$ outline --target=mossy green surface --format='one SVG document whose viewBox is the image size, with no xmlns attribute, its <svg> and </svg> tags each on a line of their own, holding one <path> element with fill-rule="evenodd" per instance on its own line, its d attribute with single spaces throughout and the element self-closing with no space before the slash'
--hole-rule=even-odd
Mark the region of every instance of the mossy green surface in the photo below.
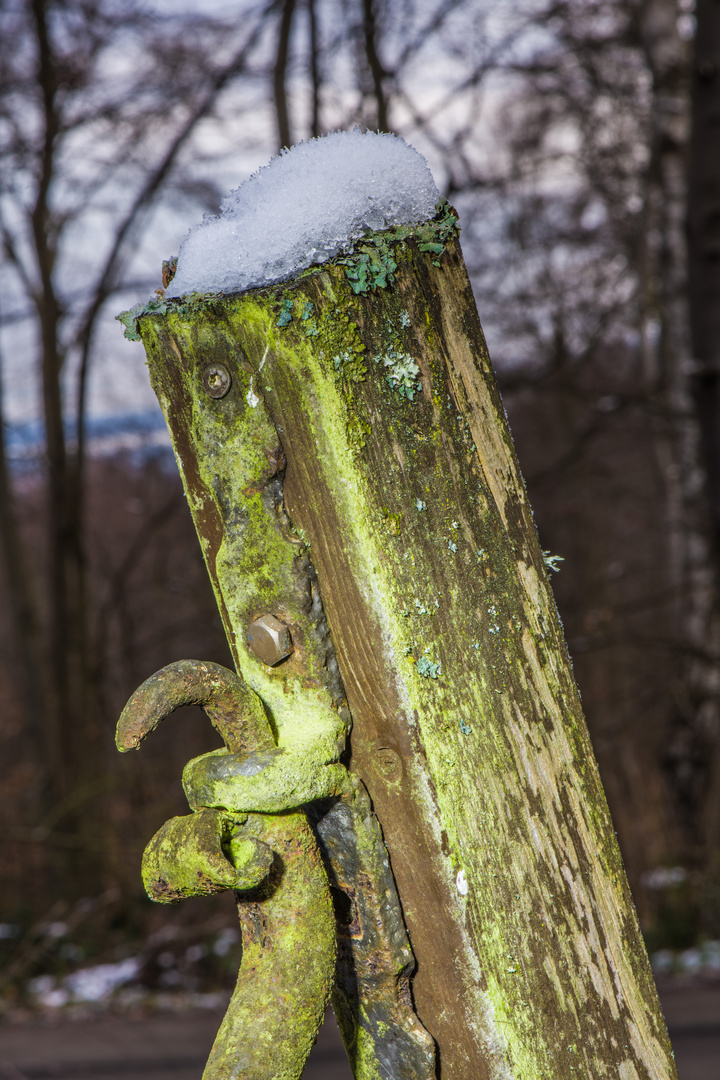
<svg viewBox="0 0 720 1080">
<path fill-rule="evenodd" d="M 145 849 L 142 866 L 143 883 L 149 898 L 161 903 L 173 903 L 185 898 L 211 894 L 232 889 L 250 889 L 256 887 L 268 876 L 273 860 L 273 852 L 245 829 L 247 818 L 210 809 L 201 809 L 197 813 L 171 819 L 164 824 Z"/>
</svg>

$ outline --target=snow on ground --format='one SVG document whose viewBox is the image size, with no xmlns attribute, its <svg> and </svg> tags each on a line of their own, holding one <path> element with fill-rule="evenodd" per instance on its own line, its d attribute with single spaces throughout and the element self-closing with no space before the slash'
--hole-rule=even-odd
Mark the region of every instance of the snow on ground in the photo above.
<svg viewBox="0 0 720 1080">
<path fill-rule="evenodd" d="M 356 131 L 339 132 L 301 143 L 273 159 L 223 200 L 219 217 L 208 216 L 188 234 L 180 249 L 177 272 L 166 293 L 172 298 L 191 292 L 235 292 L 277 281 L 314 264 L 318 264 L 348 248 L 367 231 L 418 223 L 433 217 L 439 193 L 425 159 L 401 138 L 389 134 Z"/>
<path fill-rule="evenodd" d="M 138 974 L 141 966 L 139 958 L 129 958 L 113 964 L 103 964 L 79 970 L 59 980 L 50 975 L 38 976 L 30 982 L 29 989 L 41 1005 L 50 1008 L 62 1007 L 70 1002 L 99 1002 L 107 998 L 119 987 L 133 980 Z"/>
<path fill-rule="evenodd" d="M 709 940 L 698 946 L 682 950 L 663 949 L 652 954 L 651 963 L 655 975 L 681 975 L 700 976 L 717 979 L 720 975 L 720 940 Z"/>
</svg>

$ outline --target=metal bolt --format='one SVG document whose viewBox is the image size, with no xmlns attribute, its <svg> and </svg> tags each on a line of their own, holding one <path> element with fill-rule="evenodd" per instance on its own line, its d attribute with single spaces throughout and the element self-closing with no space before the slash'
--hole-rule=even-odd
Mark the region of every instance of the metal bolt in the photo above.
<svg viewBox="0 0 720 1080">
<path fill-rule="evenodd" d="M 272 615 L 263 615 L 251 623 L 247 631 L 247 639 L 249 647 L 262 662 L 269 666 L 274 666 L 291 654 L 293 650 L 292 640 L 288 628 L 278 619 Z"/>
<path fill-rule="evenodd" d="M 202 376 L 203 385 L 208 394 L 213 398 L 218 399 L 224 397 L 230 389 L 232 379 L 229 371 L 222 363 L 213 363 L 205 367 Z"/>
</svg>

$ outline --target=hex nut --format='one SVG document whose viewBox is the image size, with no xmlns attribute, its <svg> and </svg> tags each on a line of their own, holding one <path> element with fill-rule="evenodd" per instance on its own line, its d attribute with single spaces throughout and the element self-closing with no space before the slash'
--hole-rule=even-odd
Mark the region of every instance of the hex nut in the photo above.
<svg viewBox="0 0 720 1080">
<path fill-rule="evenodd" d="M 210 397 L 217 399 L 224 397 L 228 392 L 232 383 L 232 379 L 229 371 L 225 365 L 221 363 L 211 363 L 204 368 L 202 375 L 203 386 Z"/>
<path fill-rule="evenodd" d="M 249 647 L 258 658 L 266 665 L 274 666 L 294 652 L 290 633 L 287 627 L 273 615 L 268 614 L 260 617 L 251 623 L 247 631 L 247 639 Z"/>
</svg>

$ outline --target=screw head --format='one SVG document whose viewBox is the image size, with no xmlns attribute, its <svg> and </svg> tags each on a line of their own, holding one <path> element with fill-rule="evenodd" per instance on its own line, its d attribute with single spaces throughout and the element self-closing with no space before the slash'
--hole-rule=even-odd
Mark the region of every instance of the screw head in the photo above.
<svg viewBox="0 0 720 1080">
<path fill-rule="evenodd" d="M 268 614 L 260 617 L 251 623 L 247 631 L 247 639 L 249 647 L 262 662 L 269 666 L 274 666 L 294 652 L 290 633 L 287 627 L 273 615 Z"/>
<path fill-rule="evenodd" d="M 230 373 L 225 365 L 220 363 L 213 363 L 206 366 L 202 375 L 202 379 L 203 385 L 210 397 L 217 399 L 224 397 L 229 390 L 232 383 L 232 379 Z"/>
<path fill-rule="evenodd" d="M 396 751 L 388 747 L 380 746 L 373 749 L 372 757 L 372 761 L 375 768 L 385 780 L 392 782 L 398 780 L 402 774 L 402 760 Z"/>
</svg>

